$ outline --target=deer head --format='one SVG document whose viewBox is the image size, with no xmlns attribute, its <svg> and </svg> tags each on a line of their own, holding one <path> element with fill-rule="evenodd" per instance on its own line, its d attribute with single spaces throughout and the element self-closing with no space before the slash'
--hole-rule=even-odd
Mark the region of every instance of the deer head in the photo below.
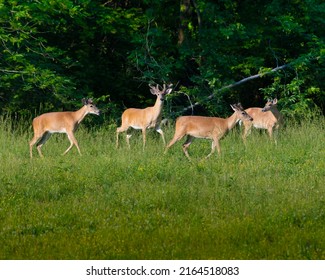
<svg viewBox="0 0 325 280">
<path fill-rule="evenodd" d="M 154 95 L 155 95 L 160 98 L 161 101 L 164 101 L 165 95 L 170 94 L 172 90 L 172 84 L 169 84 L 166 88 L 166 83 L 165 85 L 164 83 L 162 88 L 158 83 L 155 87 L 149 84 L 150 90 L 150 92 Z"/>
<path fill-rule="evenodd" d="M 277 98 L 273 99 L 272 101 L 272 99 L 268 99 L 267 103 L 265 105 L 263 109 L 262 107 L 262 112 L 266 112 L 272 109 L 272 107 L 276 106 L 277 102 Z"/>
</svg>

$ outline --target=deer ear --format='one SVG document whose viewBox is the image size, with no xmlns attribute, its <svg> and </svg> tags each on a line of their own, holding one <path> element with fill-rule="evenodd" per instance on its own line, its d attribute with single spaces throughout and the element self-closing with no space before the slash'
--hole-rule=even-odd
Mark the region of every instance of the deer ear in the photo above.
<svg viewBox="0 0 325 280">
<path fill-rule="evenodd" d="M 152 86 L 154 85 L 149 84 L 150 90 L 150 92 L 154 95 L 156 95 L 156 87 Z"/>
<path fill-rule="evenodd" d="M 156 92 L 155 88 L 151 88 L 150 91 L 153 95 L 157 95 Z"/>
<path fill-rule="evenodd" d="M 87 105 L 87 99 L 85 98 L 82 99 L 82 104 L 85 105 Z"/>
<path fill-rule="evenodd" d="M 244 110 L 242 104 L 241 103 L 237 103 L 236 106 L 238 108 L 242 110 Z"/>
<path fill-rule="evenodd" d="M 169 88 L 166 90 L 166 94 L 170 94 L 171 93 L 173 89 L 172 88 Z"/>
<path fill-rule="evenodd" d="M 233 110 L 236 111 L 237 109 L 235 104 L 231 105 L 230 105 Z"/>
<path fill-rule="evenodd" d="M 272 104 L 277 104 L 278 101 L 277 98 L 274 98 L 272 102 L 274 103 Z"/>
</svg>

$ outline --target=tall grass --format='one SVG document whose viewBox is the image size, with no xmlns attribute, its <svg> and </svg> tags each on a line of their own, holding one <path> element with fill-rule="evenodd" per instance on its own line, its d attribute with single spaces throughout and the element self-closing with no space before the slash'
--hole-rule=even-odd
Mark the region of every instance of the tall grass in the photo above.
<svg viewBox="0 0 325 280">
<path fill-rule="evenodd" d="M 1 163 L 0 184 L 0 259 L 325 259 L 325 148 L 324 119 L 289 124 L 278 133 L 277 146 L 269 140 L 266 134 L 255 131 L 248 137 L 246 147 L 239 136 L 240 129 L 236 129 L 221 141 L 222 156 L 216 154 L 206 161 L 201 159 L 209 153 L 211 144 L 208 140 L 195 140 L 189 150 L 194 162 L 189 163 L 183 154 L 180 142 L 174 145 L 165 156 L 160 136 L 152 132 L 148 133 L 147 146 L 143 152 L 141 134 L 136 134 L 130 139 L 131 151 L 121 138 L 121 148 L 115 150 L 115 129 L 103 127 L 89 131 L 82 127 L 76 133 L 83 155 L 79 156 L 75 147 L 65 156 L 61 156 L 69 144 L 65 135 L 53 135 L 43 148 L 45 158 L 40 159 L 34 149 L 34 159 L 29 159 L 28 143 L 32 136 L 31 131 L 17 127 L 4 118 L 0 122 L 0 159 Z M 173 128 L 166 130 L 166 139 L 172 139 Z M 21 123 L 22 128 L 30 125 Z"/>
</svg>

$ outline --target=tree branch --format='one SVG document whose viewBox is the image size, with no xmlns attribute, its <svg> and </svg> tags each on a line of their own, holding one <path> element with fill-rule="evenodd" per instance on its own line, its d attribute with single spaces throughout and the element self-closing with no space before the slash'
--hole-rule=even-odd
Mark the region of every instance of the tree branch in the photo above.
<svg viewBox="0 0 325 280">
<path fill-rule="evenodd" d="M 201 28 L 201 21 L 202 23 L 201 18 L 200 12 L 197 5 L 197 4 L 195 0 L 191 0 L 192 2 L 192 4 L 194 8 L 197 15 L 198 25 L 200 31 Z"/>
<path fill-rule="evenodd" d="M 22 74 L 26 74 L 29 72 L 25 71 L 21 71 L 13 70 L 0 69 L 1 72 L 15 74 L 17 73 Z"/>
<path fill-rule="evenodd" d="M 218 92 L 225 91 L 223 90 L 229 89 L 242 84 L 248 81 L 258 78 L 262 77 L 264 75 L 272 73 L 283 69 L 289 66 L 289 64 L 285 64 L 285 65 L 280 66 L 273 69 L 268 72 L 254 75 L 252 76 L 247 77 L 239 81 L 229 85 L 225 86 L 218 90 L 216 91 Z M 191 105 L 184 108 L 183 108 L 181 112 L 184 113 L 189 110 L 192 109 L 197 106 L 200 105 L 200 102 L 195 102 L 197 103 L 191 104 Z M 208 100 L 212 99 L 215 95 L 217 93 L 214 93 L 206 97 L 206 100 Z"/>
</svg>

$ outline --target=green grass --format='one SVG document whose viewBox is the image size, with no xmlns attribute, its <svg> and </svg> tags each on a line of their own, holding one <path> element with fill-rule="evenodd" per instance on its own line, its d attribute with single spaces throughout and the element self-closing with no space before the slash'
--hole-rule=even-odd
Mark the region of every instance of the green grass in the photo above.
<svg viewBox="0 0 325 280">
<path fill-rule="evenodd" d="M 250 136 L 245 147 L 239 135 L 239 130 L 234 130 L 221 141 L 222 156 L 216 154 L 207 160 L 201 160 L 210 152 L 211 142 L 206 140 L 195 140 L 189 150 L 193 160 L 192 164 L 188 162 L 181 149 L 182 141 L 175 144 L 164 156 L 162 141 L 155 132 L 148 132 L 146 151 L 142 152 L 142 139 L 139 133 L 130 138 L 132 148 L 128 151 L 123 134 L 120 148 L 115 150 L 115 131 L 104 127 L 88 131 L 81 127 L 76 134 L 83 155 L 79 156 L 75 147 L 65 156 L 60 156 L 70 144 L 64 135 L 53 135 L 43 148 L 44 159 L 39 158 L 35 148 L 33 161 L 29 159 L 28 143 L 32 136 L 31 130 L 25 133 L 21 127 L 11 129 L 12 124 L 2 119 L 0 123 L 0 240 L 1 244 L 0 259 L 325 259 L 325 124 L 324 119 L 299 124 L 289 124 L 279 132 L 277 144 L 270 142 L 266 134 L 255 131 Z M 166 139 L 171 140 L 173 133 L 172 128 L 166 130 Z"/>
</svg>

